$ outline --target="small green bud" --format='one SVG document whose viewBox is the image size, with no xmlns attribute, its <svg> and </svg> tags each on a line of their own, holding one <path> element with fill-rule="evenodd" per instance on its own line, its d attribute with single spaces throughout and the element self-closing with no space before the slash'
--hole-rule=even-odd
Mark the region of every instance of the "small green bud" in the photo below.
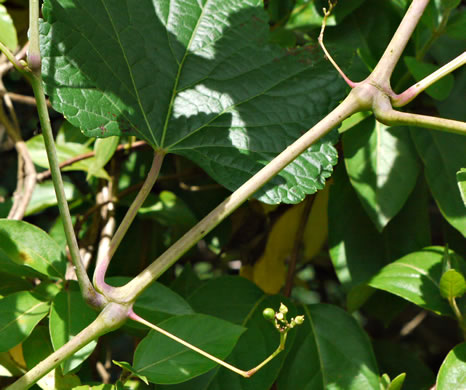
<svg viewBox="0 0 466 390">
<path fill-rule="evenodd" d="M 294 322 L 298 325 L 299 325 L 303 324 L 304 320 L 304 315 L 299 315 L 301 316 L 297 316 L 294 318 Z"/>
<path fill-rule="evenodd" d="M 284 317 L 283 313 L 280 312 L 276 314 L 276 316 L 277 320 L 281 321 L 285 318 Z"/>
<path fill-rule="evenodd" d="M 288 308 L 282 303 L 281 302 L 279 310 L 281 312 L 279 313 L 286 314 L 288 313 Z"/>
<path fill-rule="evenodd" d="M 267 308 L 263 310 L 263 317 L 267 320 L 273 320 L 275 317 L 275 311 L 271 308 Z"/>
</svg>

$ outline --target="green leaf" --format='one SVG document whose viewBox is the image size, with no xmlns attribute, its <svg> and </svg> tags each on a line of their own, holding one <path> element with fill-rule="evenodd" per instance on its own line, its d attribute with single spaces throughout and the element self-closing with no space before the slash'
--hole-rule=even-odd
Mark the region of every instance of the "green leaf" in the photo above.
<svg viewBox="0 0 466 390">
<path fill-rule="evenodd" d="M 154 147 L 187 157 L 199 165 L 217 181 L 230 190 L 237 188 L 325 115 L 343 98 L 345 86 L 317 48 L 308 46 L 290 50 L 268 45 L 268 26 L 262 0 L 212 0 L 208 2 L 172 0 L 154 2 L 147 0 L 130 0 L 124 8 L 117 2 L 83 0 L 78 3 L 62 0 L 46 0 L 43 9 L 45 21 L 41 26 L 44 81 L 53 106 L 89 136 L 136 135 Z M 332 146 L 338 137 L 336 131 L 314 145 L 288 166 L 255 196 L 268 203 L 298 203 L 308 194 L 322 188 L 337 159 L 337 152 Z M 351 46 L 331 51 L 338 62 L 345 65 Z"/>
<path fill-rule="evenodd" d="M 305 306 L 305 322 L 298 330 L 297 338 L 281 372 L 277 382 L 278 390 L 301 389 L 330 389 L 341 390 L 380 389 L 377 366 L 371 346 L 367 336 L 354 319 L 347 313 L 336 306 L 324 304 Z"/>
<path fill-rule="evenodd" d="M 343 144 L 345 159 L 345 163 L 350 180 L 365 210 L 379 231 L 383 230 L 387 223 L 400 211 L 416 184 L 419 168 L 419 162 L 407 128 L 399 127 L 389 127 L 380 123 L 372 117 L 365 120 L 353 128 L 352 131 L 343 135 Z"/>
<path fill-rule="evenodd" d="M 43 274 L 52 278 L 64 278 L 66 269 L 67 261 L 65 255 L 56 242 L 46 233 L 37 227 L 26 222 L 0 219 L 0 264 L 13 265 L 19 265 L 23 268 L 31 268 Z M 23 275 L 30 275 L 27 271 Z"/>
<path fill-rule="evenodd" d="M 134 304 L 134 310 L 143 318 L 153 323 L 157 323 L 172 316 L 194 314 L 194 312 L 190 305 L 178 294 L 169 288 L 158 282 L 154 282 L 140 295 Z M 128 277 L 108 277 L 108 283 L 113 286 L 122 286 L 132 279 Z M 130 326 L 137 323 L 129 322 Z"/>
<path fill-rule="evenodd" d="M 204 373 L 213 368 L 217 364 L 210 360 L 157 332 L 152 331 L 139 344 L 135 352 L 133 366 L 139 374 L 147 377 L 150 382 L 161 384 L 174 384 L 182 382 Z M 222 359 L 229 355 L 240 336 L 244 332 L 244 328 L 210 316 L 197 314 L 185 316 L 173 317 L 161 323 L 160 327 L 173 334 L 215 356 Z"/>
<path fill-rule="evenodd" d="M 70 142 L 57 142 L 56 147 L 58 162 L 61 163 L 81 155 L 90 153 L 92 149 L 80 143 Z M 49 165 L 42 134 L 33 137 L 26 142 L 32 161 L 39 167 L 49 169 Z M 62 171 L 83 171 L 88 172 L 92 171 L 96 163 L 95 157 L 84 159 L 62 168 Z M 102 168 L 92 173 L 97 177 L 105 179 L 109 178 L 108 174 Z"/>
<path fill-rule="evenodd" d="M 39 212 L 50 207 L 57 205 L 57 201 L 55 192 L 52 181 L 49 180 L 41 183 L 37 183 L 34 189 L 30 203 L 28 205 L 25 216 L 28 216 Z M 81 195 L 74 184 L 73 184 L 64 177 L 64 189 L 66 198 L 68 202 L 77 198 Z"/>
<path fill-rule="evenodd" d="M 0 299 L 8 295 L 19 291 L 26 290 L 30 290 L 34 285 L 29 281 L 17 276 L 0 272 Z"/>
<path fill-rule="evenodd" d="M 442 274 L 442 268 L 443 248 L 437 247 L 430 247 L 417 252 L 412 253 L 386 266 L 370 280 L 369 285 L 375 288 L 384 290 L 401 297 L 419 306 L 432 311 L 438 314 L 447 315 L 453 315 L 447 302 L 442 298 L 439 288 L 439 282 Z"/>
<path fill-rule="evenodd" d="M 226 276 L 210 280 L 196 290 L 188 300 L 196 311 L 217 316 L 248 328 L 241 337 L 227 361 L 235 366 L 245 369 L 252 368 L 261 362 L 275 350 L 279 343 L 279 336 L 274 328 L 268 321 L 264 320 L 262 312 L 266 307 L 279 308 L 281 301 L 288 307 L 290 318 L 299 314 L 294 305 L 285 298 L 280 296 L 267 297 L 261 290 L 247 279 L 230 276 Z M 281 353 L 252 377 L 248 379 L 243 378 L 223 367 L 219 367 L 201 376 L 179 385 L 162 387 L 161 390 L 214 390 L 223 388 L 225 383 L 231 384 L 229 390 L 269 390 L 277 377 L 285 359 L 293 344 L 296 333 L 293 329 L 288 335 L 285 351 Z"/>
<path fill-rule="evenodd" d="M 47 301 L 39 300 L 33 293 L 26 291 L 22 291 L 7 296 L 7 297 L 0 299 L 0 352 L 5 352 L 20 343 L 28 337 L 40 320 L 48 314 L 50 305 Z"/>
<path fill-rule="evenodd" d="M 461 197 L 466 208 L 466 168 L 461 168 L 456 174 L 456 176 Z"/>
<path fill-rule="evenodd" d="M 184 201 L 174 193 L 169 191 L 161 191 L 159 195 L 155 196 L 150 195 L 138 212 L 142 217 L 151 218 L 165 226 L 176 226 L 181 227 L 186 230 L 194 225 L 197 221 L 197 219 Z"/>
<path fill-rule="evenodd" d="M 342 163 L 336 169 L 334 176 L 334 182 L 330 189 L 328 213 L 329 217 L 329 245 L 331 258 L 336 274 L 346 290 L 366 282 L 386 264 L 414 251 L 421 249 L 430 244 L 430 234 L 428 210 L 428 201 L 425 183 L 420 180 L 401 211 L 386 227 L 382 233 L 377 232 L 374 225 L 365 212 L 346 174 Z"/>
<path fill-rule="evenodd" d="M 97 139 L 94 144 L 95 160 L 95 165 L 92 166 L 90 172 L 89 170 L 89 175 L 94 175 L 104 168 L 113 156 L 116 150 L 119 143 L 120 137 L 114 137 L 116 136 L 103 139 Z"/>
<path fill-rule="evenodd" d="M 461 389 L 466 388 L 466 342 L 458 345 L 452 350 L 448 354 L 441 366 L 438 374 L 436 386 L 436 390 L 442 390 Z"/>
<path fill-rule="evenodd" d="M 4 44 L 8 48 L 12 51 L 15 51 L 18 45 L 17 36 L 16 30 L 12 19 L 8 12 L 8 11 L 4 5 L 0 5 L 0 42 Z"/>
<path fill-rule="evenodd" d="M 209 281 L 194 291 L 188 300 L 195 311 L 210 315 L 219 317 L 230 322 L 240 325 L 250 314 L 251 309 L 265 299 L 265 294 L 254 284 L 247 279 L 230 276 L 224 276 Z"/>
<path fill-rule="evenodd" d="M 466 11 L 463 7 L 449 19 L 446 29 L 446 33 L 449 37 L 461 40 L 464 40 L 464 33 L 466 26 Z"/>
<path fill-rule="evenodd" d="M 423 129 L 411 129 L 411 133 L 413 137 L 418 152 L 424 164 L 425 175 L 432 194 L 442 214 L 450 224 L 454 227 L 466 237 L 466 210 L 459 191 L 456 180 L 456 172 L 464 166 L 466 145 L 466 137 L 459 135 Z"/>
<path fill-rule="evenodd" d="M 53 302 L 49 322 L 50 331 L 52 343 L 54 350 L 58 349 L 70 340 L 93 321 L 94 321 L 98 314 L 88 306 L 83 299 L 76 282 L 69 282 L 68 286 L 56 296 Z M 85 361 L 96 347 L 97 342 L 95 339 L 75 353 L 61 364 L 62 370 L 65 375 Z"/>
<path fill-rule="evenodd" d="M 465 293 L 466 289 L 466 282 L 464 277 L 461 273 L 454 269 L 450 269 L 443 274 L 440 280 L 439 286 L 442 297 L 448 299 L 459 298 Z"/>
<path fill-rule="evenodd" d="M 416 81 L 419 81 L 431 74 L 440 68 L 440 66 L 424 62 L 418 60 L 414 57 L 405 56 L 404 61 L 410 72 Z M 452 74 L 449 74 L 444 77 L 428 88 L 425 91 L 428 95 L 437 100 L 445 100 L 449 95 L 454 85 L 454 78 Z"/>
<path fill-rule="evenodd" d="M 395 378 L 391 382 L 387 389 L 388 390 L 401 390 L 403 386 L 406 377 L 406 373 L 402 373 Z"/>
<path fill-rule="evenodd" d="M 435 377 L 432 371 L 419 357 L 416 351 L 409 346 L 396 343 L 394 340 L 374 340 L 373 345 L 379 367 L 381 372 L 386 372 L 392 377 L 398 377 L 402 372 L 406 373 L 406 378 L 403 386 L 403 390 L 426 390 L 430 389 L 435 381 Z"/>
<path fill-rule="evenodd" d="M 133 368 L 129 363 L 123 361 L 119 362 L 114 360 L 111 361 L 116 365 L 120 367 L 124 370 L 131 372 L 133 375 L 142 380 L 142 381 L 148 385 L 149 383 L 146 377 L 142 375 L 141 375 L 135 370 Z"/>
<path fill-rule="evenodd" d="M 50 335 L 46 326 L 37 326 L 31 334 L 22 344 L 24 357 L 28 369 L 34 368 L 37 364 L 50 355 L 53 351 L 50 339 Z M 63 376 L 60 368 L 58 367 L 49 372 L 36 383 L 41 389 L 48 390 L 67 390 L 81 384 L 78 377 L 74 375 L 69 375 Z"/>
<path fill-rule="evenodd" d="M 289 29 L 299 29 L 320 28 L 323 20 L 323 9 L 324 7 L 328 9 L 328 5 L 327 1 L 319 1 L 297 0 L 286 27 Z M 354 0 L 349 2 L 347 1 L 339 3 L 334 9 L 327 20 L 327 25 L 332 26 L 339 23 L 361 5 L 366 0 Z"/>
</svg>

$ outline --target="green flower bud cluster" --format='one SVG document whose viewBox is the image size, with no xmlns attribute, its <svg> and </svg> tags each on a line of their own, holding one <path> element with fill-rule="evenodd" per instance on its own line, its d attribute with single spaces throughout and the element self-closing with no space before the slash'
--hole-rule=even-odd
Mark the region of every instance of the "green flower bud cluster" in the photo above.
<svg viewBox="0 0 466 390">
<path fill-rule="evenodd" d="M 263 310 L 263 315 L 265 319 L 269 321 L 274 322 L 275 326 L 279 332 L 286 332 L 293 328 L 297 325 L 301 325 L 304 321 L 304 315 L 297 316 L 293 318 L 289 321 L 287 319 L 288 308 L 281 302 L 280 307 L 278 312 L 271 308 L 267 308 Z"/>
</svg>

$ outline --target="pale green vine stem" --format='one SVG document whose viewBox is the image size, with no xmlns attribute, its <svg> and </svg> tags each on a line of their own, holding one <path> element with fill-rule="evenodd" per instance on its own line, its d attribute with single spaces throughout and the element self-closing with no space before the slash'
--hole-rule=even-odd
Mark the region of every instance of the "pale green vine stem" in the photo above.
<svg viewBox="0 0 466 390">
<path fill-rule="evenodd" d="M 147 287 L 194 245 L 257 191 L 267 182 L 325 134 L 359 109 L 359 103 L 351 94 L 347 98 L 322 120 L 300 138 L 287 148 L 225 200 L 176 242 L 148 267 L 123 287 L 114 288 L 110 296 L 114 300 L 121 302 L 132 302 Z"/>
<path fill-rule="evenodd" d="M 387 92 L 391 91 L 390 83 L 390 79 L 394 69 L 400 58 L 406 46 L 424 11 L 430 0 L 413 0 L 395 33 L 380 60 L 369 77 L 372 80 L 376 80 L 383 89 Z"/>
<path fill-rule="evenodd" d="M 237 368 L 230 364 L 216 357 L 193 345 L 180 338 L 161 328 L 147 321 L 132 311 L 129 314 L 129 318 L 146 326 L 156 331 L 177 342 L 194 351 L 224 367 L 246 378 L 250 377 L 247 372 Z"/>
<path fill-rule="evenodd" d="M 399 126 L 404 125 L 420 127 L 448 132 L 456 134 L 466 135 L 466 123 L 459 121 L 442 118 L 423 115 L 411 113 L 407 113 L 394 110 L 391 105 L 389 97 L 381 92 L 380 92 L 374 97 L 373 104 L 373 111 L 376 118 L 383 123 L 390 126 Z"/>
<path fill-rule="evenodd" d="M 392 103 L 394 107 L 402 107 L 410 102 L 422 92 L 430 86 L 439 80 L 452 72 L 465 64 L 466 64 L 466 52 L 463 53 L 439 69 L 415 84 L 402 93 L 392 98 Z"/>
<path fill-rule="evenodd" d="M 152 165 L 146 179 L 119 226 L 116 232 L 112 238 L 108 252 L 96 266 L 94 274 L 94 283 L 97 290 L 105 294 L 113 288 L 106 284 L 104 280 L 107 269 L 112 258 L 127 231 L 137 214 L 139 209 L 143 204 L 149 194 L 155 183 L 159 174 L 160 170 L 165 154 L 163 150 L 154 151 L 154 156 Z"/>
<path fill-rule="evenodd" d="M 4 390 L 24 390 L 28 389 L 49 372 L 64 360 L 72 355 L 93 340 L 121 326 L 127 318 L 128 312 L 127 307 L 113 303 L 108 303 L 99 315 L 93 322 L 80 332 L 64 345 L 46 358 Z"/>
</svg>

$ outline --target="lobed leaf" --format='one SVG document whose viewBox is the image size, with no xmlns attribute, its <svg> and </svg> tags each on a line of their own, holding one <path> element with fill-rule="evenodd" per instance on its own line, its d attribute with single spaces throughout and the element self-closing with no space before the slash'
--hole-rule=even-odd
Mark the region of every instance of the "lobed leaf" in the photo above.
<svg viewBox="0 0 466 390">
<path fill-rule="evenodd" d="M 89 136 L 134 135 L 145 140 L 155 148 L 185 156 L 199 165 L 218 182 L 233 191 L 325 115 L 342 98 L 345 87 L 316 45 L 289 50 L 267 45 L 268 39 L 267 17 L 261 0 L 204 1 L 190 0 L 127 0 L 123 2 L 83 0 L 45 0 L 43 11 L 45 22 L 41 25 L 44 81 L 53 106 Z M 255 195 L 263 201 L 270 203 L 298 203 L 307 195 L 322 188 L 337 159 L 337 152 L 332 146 L 338 135 L 333 133 L 311 147 Z M 351 48 L 346 47 L 334 53 L 340 63 L 347 60 L 339 55 Z"/>
</svg>

